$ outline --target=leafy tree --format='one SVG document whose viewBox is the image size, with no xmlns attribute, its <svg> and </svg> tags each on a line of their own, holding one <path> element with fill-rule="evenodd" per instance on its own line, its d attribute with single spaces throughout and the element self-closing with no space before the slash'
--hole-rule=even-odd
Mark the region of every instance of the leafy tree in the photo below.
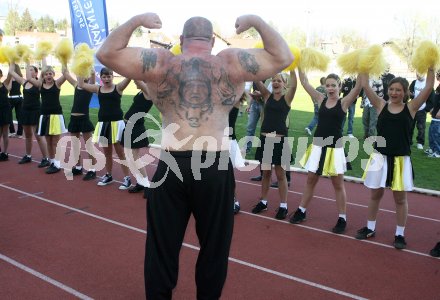
<svg viewBox="0 0 440 300">
<path fill-rule="evenodd" d="M 16 4 L 14 8 L 12 5 L 12 1 L 9 6 L 9 10 L 5 21 L 5 28 L 4 28 L 6 35 L 11 35 L 15 36 L 16 32 L 19 28 L 19 21 L 20 19 L 19 14 L 17 9 L 17 5 Z"/>
<path fill-rule="evenodd" d="M 369 44 L 368 40 L 361 36 L 355 31 L 354 30 L 351 30 L 347 31 L 343 31 L 343 32 L 339 34 L 339 39 L 344 46 L 344 52 L 349 51 L 351 47 L 353 49 L 358 49 L 367 47 Z"/>
<path fill-rule="evenodd" d="M 58 30 L 62 30 L 66 31 L 69 26 L 68 20 L 65 18 L 61 20 L 58 20 L 55 24 L 55 28 Z"/>
<path fill-rule="evenodd" d="M 19 30 L 24 31 L 31 31 L 35 28 L 35 24 L 33 19 L 27 7 L 20 18 L 19 29 Z"/>
<path fill-rule="evenodd" d="M 47 15 L 43 17 L 39 17 L 41 18 L 37 20 L 36 25 L 38 31 L 41 32 L 55 32 L 55 23 L 53 19 L 48 15 Z"/>
</svg>

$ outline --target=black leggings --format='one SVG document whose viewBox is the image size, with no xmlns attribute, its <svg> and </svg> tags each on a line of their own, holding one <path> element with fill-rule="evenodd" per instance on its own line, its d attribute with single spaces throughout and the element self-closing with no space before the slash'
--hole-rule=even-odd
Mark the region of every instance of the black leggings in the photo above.
<svg viewBox="0 0 440 300">
<path fill-rule="evenodd" d="M 10 98 L 10 104 L 12 112 L 15 108 L 15 112 L 17 123 L 18 123 L 17 130 L 17 135 L 23 135 L 23 128 L 21 122 L 21 117 L 23 100 L 20 96 L 19 98 Z M 15 133 L 15 129 L 14 124 L 12 118 L 9 128 L 9 132 L 11 133 Z"/>
<path fill-rule="evenodd" d="M 196 268 L 197 299 L 219 299 L 226 278 L 229 252 L 233 228 L 233 207 L 235 183 L 232 165 L 229 159 L 229 152 L 193 152 L 189 151 L 175 152 L 163 152 L 156 171 L 152 179 L 153 184 L 166 176 L 164 181 L 159 187 L 146 189 L 147 207 L 147 235 L 145 259 L 145 286 L 147 299 L 171 299 L 173 289 L 177 284 L 179 260 L 179 255 L 189 218 L 193 214 L 200 247 Z M 210 154 L 214 162 L 210 167 L 191 169 L 195 161 L 204 162 Z M 172 166 L 167 173 L 168 164 L 178 166 L 182 181 L 175 173 Z M 168 163 L 163 161 L 168 154 Z M 174 160 L 174 164 L 170 164 L 169 160 Z"/>
</svg>

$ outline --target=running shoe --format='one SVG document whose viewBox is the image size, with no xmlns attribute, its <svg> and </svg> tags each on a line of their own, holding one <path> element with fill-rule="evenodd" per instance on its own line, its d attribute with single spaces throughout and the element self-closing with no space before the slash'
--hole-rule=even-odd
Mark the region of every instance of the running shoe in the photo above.
<svg viewBox="0 0 440 300">
<path fill-rule="evenodd" d="M 82 173 L 83 170 L 82 167 L 79 169 L 78 169 L 75 167 L 73 167 L 72 170 L 72 174 L 75 175 L 82 175 L 83 171 Z"/>
<path fill-rule="evenodd" d="M 125 176 L 124 178 L 124 182 L 119 187 L 120 190 L 125 190 L 129 189 L 131 185 L 131 181 L 130 176 Z"/>
<path fill-rule="evenodd" d="M 24 164 L 32 162 L 32 157 L 28 155 L 26 155 L 17 163 L 20 164 Z"/>
<path fill-rule="evenodd" d="M 145 188 L 145 187 L 137 183 L 137 184 L 129 188 L 128 191 L 130 193 L 136 193 L 143 192 Z"/>
<path fill-rule="evenodd" d="M 113 182 L 113 179 L 111 174 L 107 173 L 102 177 L 101 176 L 101 181 L 100 181 L 96 184 L 99 186 L 105 186 Z"/>
<path fill-rule="evenodd" d="M 286 217 L 288 213 L 288 209 L 283 207 L 279 207 L 275 216 L 275 219 L 282 220 L 284 220 Z"/>
<path fill-rule="evenodd" d="M 240 205 L 236 203 L 234 203 L 234 207 L 233 209 L 234 215 L 238 214 L 240 210 Z"/>
<path fill-rule="evenodd" d="M 406 243 L 404 236 L 400 235 L 397 235 L 396 237 L 395 235 L 395 239 L 393 244 L 395 248 L 400 250 L 401 249 L 405 249 L 407 244 Z"/>
<path fill-rule="evenodd" d="M 84 175 L 83 180 L 86 181 L 92 180 L 96 178 L 96 172 L 94 171 L 89 171 Z"/>
<path fill-rule="evenodd" d="M 368 227 L 364 227 L 359 230 L 358 230 L 356 235 L 355 238 L 361 240 L 370 238 L 375 236 L 375 231 L 368 228 Z"/>
<path fill-rule="evenodd" d="M 2 152 L 0 152 L 0 161 L 7 161 L 9 158 L 8 153 Z"/>
<path fill-rule="evenodd" d="M 438 242 L 434 248 L 430 251 L 430 255 L 434 257 L 440 257 L 440 242 Z"/>
<path fill-rule="evenodd" d="M 43 158 L 38 166 L 38 168 L 42 168 L 50 166 L 50 162 L 47 158 Z"/>
<path fill-rule="evenodd" d="M 45 171 L 46 174 L 53 174 L 59 172 L 61 169 L 55 166 L 53 162 Z"/>
<path fill-rule="evenodd" d="M 257 214 L 263 211 L 267 210 L 267 204 L 265 204 L 261 201 L 259 201 L 252 210 L 252 213 Z"/>
<path fill-rule="evenodd" d="M 306 212 L 302 212 L 301 209 L 298 208 L 290 219 L 289 222 L 293 224 L 298 224 L 306 220 Z"/>
<path fill-rule="evenodd" d="M 335 226 L 333 227 L 332 232 L 336 234 L 341 234 L 345 232 L 346 226 L 346 220 L 344 218 L 340 217 L 339 217 Z"/>
</svg>

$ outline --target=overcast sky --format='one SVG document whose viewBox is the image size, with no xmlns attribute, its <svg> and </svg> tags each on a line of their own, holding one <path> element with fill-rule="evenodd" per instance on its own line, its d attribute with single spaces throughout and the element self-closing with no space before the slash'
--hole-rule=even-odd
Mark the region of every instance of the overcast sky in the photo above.
<svg viewBox="0 0 440 300">
<path fill-rule="evenodd" d="M 317 0 L 306 0 L 301 2 L 292 0 L 284 1 L 253 0 L 249 1 L 237 0 L 222 0 L 216 5 L 214 1 L 200 0 L 167 0 L 150 1 L 130 0 L 106 0 L 109 21 L 117 21 L 121 23 L 136 14 L 149 11 L 158 13 L 162 20 L 164 32 L 176 34 L 180 33 L 184 21 L 192 16 L 198 15 L 206 17 L 220 26 L 223 34 L 233 34 L 235 18 L 243 14 L 258 14 L 267 21 L 271 20 L 280 29 L 295 27 L 299 27 L 306 31 L 326 32 L 339 30 L 343 28 L 352 29 L 367 37 L 373 42 L 381 42 L 391 37 L 395 37 L 399 32 L 398 24 L 394 18 L 401 16 L 407 16 L 411 13 L 417 13 L 425 19 L 440 18 L 440 5 L 437 0 L 420 0 L 407 3 L 383 0 L 356 1 L 340 0 L 329 1 Z M 13 4 L 17 4 L 20 14 L 27 6 L 35 18 L 48 13 L 54 19 L 70 18 L 68 0 L 12 0 Z M 0 5 L 0 15 L 6 16 L 8 9 L 8 4 L 11 0 L 1 0 Z"/>
</svg>

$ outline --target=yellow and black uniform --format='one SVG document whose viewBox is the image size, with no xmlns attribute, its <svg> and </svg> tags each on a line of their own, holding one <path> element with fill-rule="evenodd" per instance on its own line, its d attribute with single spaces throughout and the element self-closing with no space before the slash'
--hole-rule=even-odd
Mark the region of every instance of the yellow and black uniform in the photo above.
<svg viewBox="0 0 440 300">
<path fill-rule="evenodd" d="M 93 136 L 93 142 L 96 143 L 102 144 L 101 138 L 106 138 L 109 144 L 114 144 L 120 142 L 122 137 L 122 133 L 125 127 L 125 123 L 123 120 L 123 112 L 121 108 L 121 99 L 122 95 L 117 92 L 116 85 L 113 91 L 108 93 L 102 93 L 100 86 L 98 93 L 98 98 L 100 107 L 98 113 L 98 122 L 95 128 Z"/>
<path fill-rule="evenodd" d="M 63 133 L 67 132 L 64 121 L 62 109 L 60 102 L 60 90 L 55 83 L 48 89 L 44 88 L 42 85 L 40 90 L 41 96 L 41 112 L 39 124 L 38 133 L 40 136 L 55 135 L 59 135 Z"/>
<path fill-rule="evenodd" d="M 22 125 L 29 126 L 37 126 L 39 122 L 40 112 L 41 108 L 40 95 L 40 90 L 33 85 L 29 88 L 25 88 L 27 81 L 23 84 L 23 105 L 21 113 L 21 121 Z"/>
<path fill-rule="evenodd" d="M 300 163 L 307 171 L 320 175 L 329 176 L 337 176 L 344 173 L 350 166 L 347 164 L 343 147 L 342 136 L 342 125 L 346 115 L 342 108 L 341 98 L 336 102 L 335 106 L 331 108 L 327 108 L 327 98 L 325 98 L 320 105 L 318 113 L 318 125 L 313 138 L 313 142 L 308 148 Z"/>
<path fill-rule="evenodd" d="M 12 113 L 8 97 L 8 91 L 4 84 L 1 84 L 0 89 L 0 126 L 9 125 L 12 120 Z"/>
<path fill-rule="evenodd" d="M 15 110 L 16 117 L 17 121 L 17 135 L 21 136 L 23 133 L 23 129 L 21 119 L 22 119 L 22 115 L 23 99 L 21 92 L 21 85 L 17 81 L 13 80 L 11 82 L 11 87 L 9 93 L 9 99 L 11 111 Z M 11 133 L 15 133 L 15 127 L 13 121 L 14 120 L 11 120 L 9 128 L 9 132 Z"/>
<path fill-rule="evenodd" d="M 132 116 L 138 113 L 143 113 L 143 115 L 149 112 L 153 104 L 151 100 L 145 98 L 143 93 L 139 92 L 138 94 L 134 96 L 132 104 L 124 116 L 124 119 L 126 123 L 126 126 L 123 132 L 121 143 L 124 147 L 134 149 L 144 148 L 149 146 L 149 141 L 147 136 L 137 142 L 136 139 L 146 132 L 145 123 L 144 117 L 137 117 L 137 115 L 132 118 Z M 126 137 L 129 129 L 131 129 L 131 134 Z M 129 139 L 126 141 L 125 139 Z"/>
<path fill-rule="evenodd" d="M 414 174 L 410 157 L 411 153 L 410 142 L 413 119 L 406 103 L 401 112 L 395 114 L 388 111 L 388 105 L 386 103 L 378 117 L 377 130 L 379 137 L 383 137 L 387 144 L 383 146 L 375 144 L 375 150 L 371 155 L 365 170 L 363 177 L 365 186 L 375 189 L 380 188 L 389 187 L 394 191 L 411 191 L 413 188 L 413 178 Z"/>
<path fill-rule="evenodd" d="M 68 131 L 72 133 L 90 132 L 94 131 L 94 126 L 90 120 L 89 113 L 89 107 L 92 96 L 92 93 L 85 90 L 75 87 L 73 105 L 71 110 L 71 114 L 79 114 L 77 115 L 71 115 L 70 121 L 68 127 Z"/>
<path fill-rule="evenodd" d="M 259 147 L 256 149 L 255 158 L 257 160 L 262 164 L 273 165 L 289 166 L 291 161 L 291 150 L 287 138 L 288 130 L 286 124 L 286 119 L 291 108 L 285 101 L 284 94 L 279 100 L 275 100 L 273 94 L 271 94 L 265 103 L 264 108 L 264 117 L 260 132 L 261 132 L 260 137 L 261 142 Z M 269 134 L 274 133 L 278 136 L 268 136 Z"/>
</svg>

